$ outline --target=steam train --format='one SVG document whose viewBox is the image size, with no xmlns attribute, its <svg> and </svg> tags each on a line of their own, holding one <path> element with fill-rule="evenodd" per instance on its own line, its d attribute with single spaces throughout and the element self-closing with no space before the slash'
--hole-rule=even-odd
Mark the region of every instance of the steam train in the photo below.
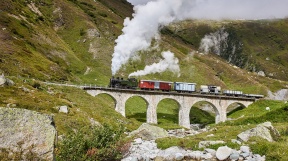
<svg viewBox="0 0 288 161">
<path fill-rule="evenodd" d="M 139 80 L 139 81 L 135 78 L 129 78 L 126 80 L 122 78 L 117 77 L 117 78 L 112 77 L 110 80 L 109 87 L 112 88 L 130 89 L 151 90 L 170 92 L 173 91 L 181 93 L 192 93 L 197 92 L 196 89 L 196 83 L 178 82 L 157 81 L 155 80 Z M 225 90 L 221 91 L 221 87 L 220 86 L 210 85 L 202 85 L 201 84 L 199 93 L 202 94 L 225 95 L 227 96 L 242 97 L 261 98 L 265 97 L 263 95 L 251 94 L 245 94 L 241 91 L 231 90 Z"/>
</svg>

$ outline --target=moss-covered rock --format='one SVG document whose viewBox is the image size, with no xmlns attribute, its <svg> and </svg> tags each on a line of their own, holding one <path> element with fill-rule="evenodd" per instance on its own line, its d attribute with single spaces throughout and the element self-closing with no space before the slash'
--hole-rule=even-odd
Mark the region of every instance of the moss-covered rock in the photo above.
<svg viewBox="0 0 288 161">
<path fill-rule="evenodd" d="M 28 154 L 31 155 L 32 153 L 34 158 L 39 158 L 43 160 L 54 160 L 54 144 L 56 133 L 52 116 L 33 111 L 28 110 L 24 109 L 10 108 L 4 108 L 0 107 L 0 149 L 5 149 L 5 151 L 12 152 L 12 154 L 21 154 L 21 158 L 25 160 Z"/>
</svg>

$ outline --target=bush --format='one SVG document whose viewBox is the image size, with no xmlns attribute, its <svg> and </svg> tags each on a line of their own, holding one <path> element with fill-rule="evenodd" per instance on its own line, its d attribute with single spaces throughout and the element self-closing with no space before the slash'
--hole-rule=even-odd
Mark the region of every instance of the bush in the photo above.
<svg viewBox="0 0 288 161">
<path fill-rule="evenodd" d="M 58 151 L 57 160 L 73 160 L 77 161 L 88 160 L 94 160 L 109 161 L 118 160 L 122 158 L 121 150 L 123 146 L 128 146 L 125 144 L 121 144 L 121 140 L 124 128 L 117 129 L 115 130 L 107 125 L 102 126 L 104 127 L 95 127 L 91 129 L 83 129 L 76 133 L 70 134 L 66 137 L 60 145 Z"/>
</svg>

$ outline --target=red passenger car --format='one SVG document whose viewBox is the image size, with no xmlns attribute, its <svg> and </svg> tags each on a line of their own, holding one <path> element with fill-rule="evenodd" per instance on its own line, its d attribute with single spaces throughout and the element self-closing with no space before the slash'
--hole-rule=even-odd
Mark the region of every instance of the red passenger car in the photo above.
<svg viewBox="0 0 288 161">
<path fill-rule="evenodd" d="M 140 80 L 139 83 L 139 88 L 142 90 L 156 90 L 169 91 L 171 90 L 172 82 L 157 81 L 149 80 Z"/>
</svg>

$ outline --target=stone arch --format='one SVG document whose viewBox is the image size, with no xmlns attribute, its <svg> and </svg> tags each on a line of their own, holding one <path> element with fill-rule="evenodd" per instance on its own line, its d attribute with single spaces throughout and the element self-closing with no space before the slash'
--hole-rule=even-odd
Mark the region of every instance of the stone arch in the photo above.
<svg viewBox="0 0 288 161">
<path fill-rule="evenodd" d="M 189 122 L 191 119 L 191 112 L 192 114 L 194 109 L 195 111 L 197 107 L 194 106 L 198 105 L 196 104 L 204 103 L 210 105 L 202 108 L 199 108 L 200 110 L 204 111 L 203 113 L 204 115 L 206 111 L 208 115 L 208 113 L 210 114 L 212 113 L 215 118 L 216 119 L 214 119 L 216 123 L 218 123 L 220 119 L 220 110 L 217 106 L 217 104 L 215 105 L 216 104 L 211 102 L 213 101 L 202 99 L 204 100 L 198 100 L 192 104 L 191 108 L 190 106 L 189 115 Z M 208 120 L 208 117 L 206 122 L 202 122 L 205 124 L 206 123 L 213 123 Z M 210 107 L 208 106 L 212 107 L 212 110 L 208 108 Z M 195 108 L 192 108 L 194 107 L 195 107 Z M 191 122 L 190 123 L 191 125 Z"/>
<path fill-rule="evenodd" d="M 139 121 L 142 122 L 146 122 L 147 120 L 147 109 L 149 105 L 149 103 L 146 98 L 140 95 L 133 95 L 127 99 L 125 103 L 125 116 L 128 118 L 134 118 Z M 138 104 L 132 101 L 133 102 L 128 102 L 132 100 L 131 99 L 136 99 L 136 102 L 144 103 L 145 105 L 145 110 L 142 109 L 141 105 Z M 129 107 L 132 105 L 127 105 L 127 103 L 132 103 L 136 104 L 134 106 L 136 107 Z M 138 108 L 138 110 L 134 110 L 134 111 L 129 109 L 130 108 Z M 137 112 L 139 113 L 134 113 Z M 144 111 L 144 115 L 143 113 Z M 128 108 L 128 111 L 127 109 Z"/>
<path fill-rule="evenodd" d="M 158 101 L 156 108 L 157 120 L 158 125 L 160 123 L 162 123 L 169 122 L 173 124 L 179 124 L 179 111 L 181 107 L 181 105 L 177 99 L 168 97 L 164 97 Z M 166 101 L 166 107 L 163 107 L 164 104 L 161 104 L 165 102 L 163 101 Z M 174 114 L 177 113 L 177 115 Z"/>
</svg>

